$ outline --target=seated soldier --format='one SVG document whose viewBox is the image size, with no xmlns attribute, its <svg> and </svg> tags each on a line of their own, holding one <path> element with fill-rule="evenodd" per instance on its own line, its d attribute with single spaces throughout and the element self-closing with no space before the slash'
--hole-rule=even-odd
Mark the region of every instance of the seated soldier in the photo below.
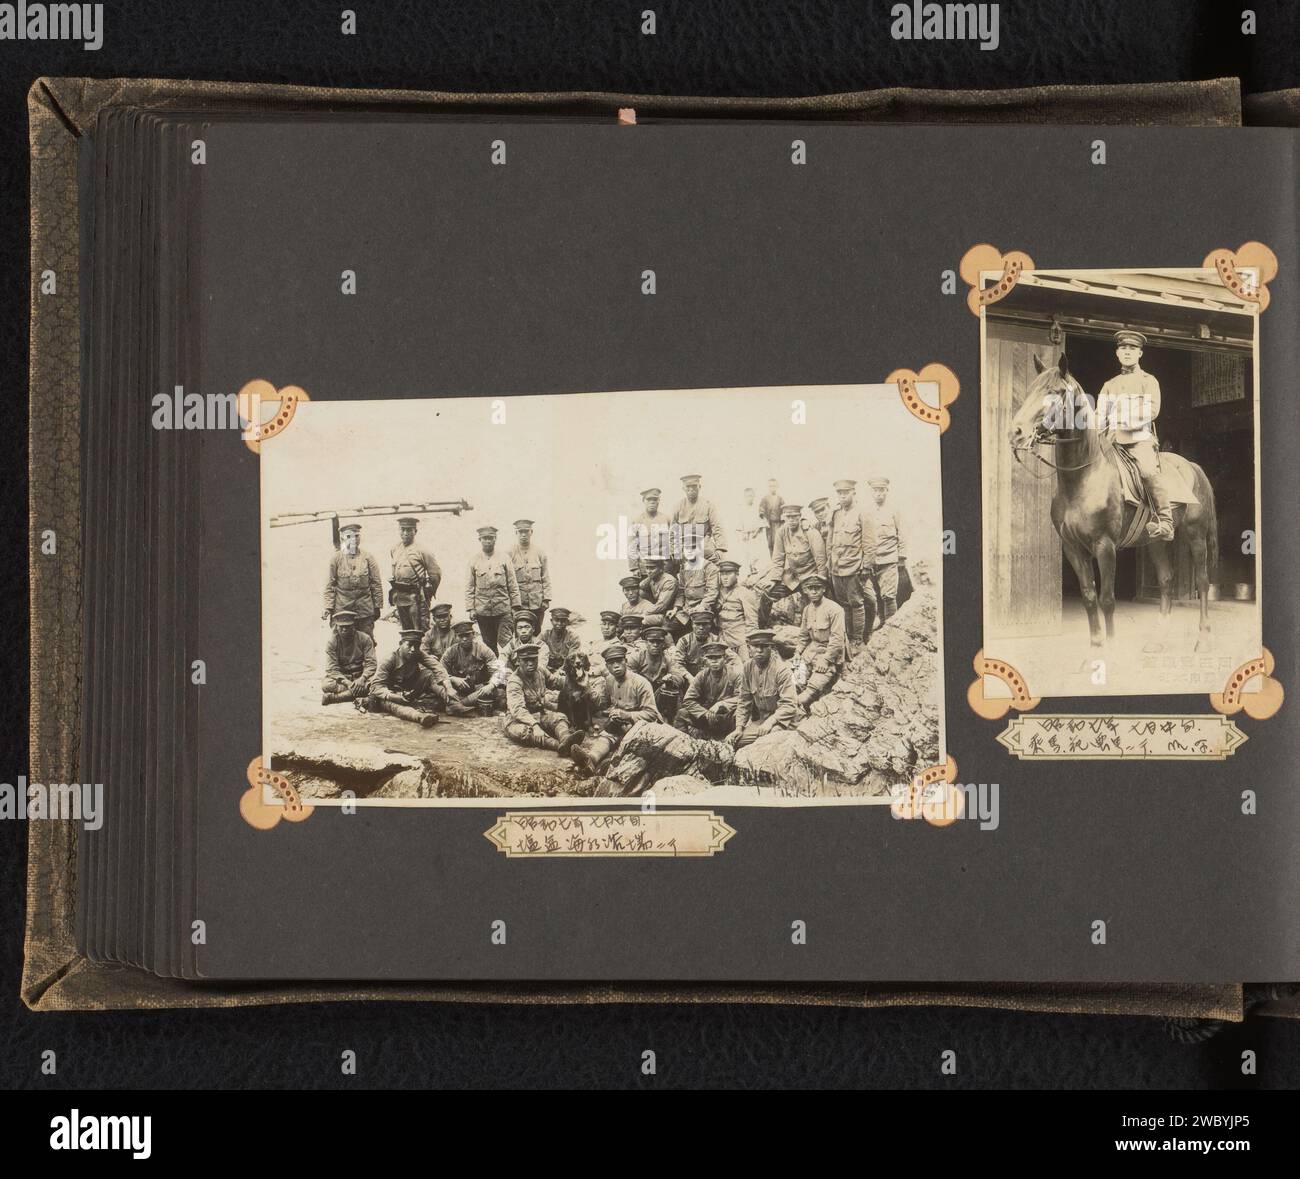
<svg viewBox="0 0 1300 1179">
<path fill-rule="evenodd" d="M 704 665 L 703 654 L 704 645 L 718 636 L 715 617 L 710 610 L 697 610 L 691 613 L 692 630 L 677 641 L 674 648 L 678 663 L 692 676 L 699 674 Z"/>
<path fill-rule="evenodd" d="M 569 656 L 580 652 L 582 648 L 581 639 L 568 628 L 572 612 L 567 608 L 552 606 L 549 612 L 552 625 L 545 631 L 537 641 L 548 649 L 548 670 L 558 670 Z"/>
<path fill-rule="evenodd" d="M 333 630 L 326 644 L 326 666 L 322 686 L 322 705 L 362 700 L 368 693 L 377 668 L 374 643 L 370 636 L 355 629 L 356 615 L 353 611 L 341 610 L 333 613 Z"/>
<path fill-rule="evenodd" d="M 573 733 L 564 715 L 548 706 L 547 695 L 553 685 L 553 679 L 539 666 L 542 647 L 536 643 L 523 643 L 516 647 L 517 667 L 507 678 L 505 737 L 516 744 L 555 751 L 564 757 L 579 734 Z"/>
<path fill-rule="evenodd" d="M 807 679 L 798 697 L 799 704 L 805 709 L 832 686 L 841 674 L 847 650 L 847 639 L 844 607 L 825 597 L 826 579 L 816 574 L 804 577 L 799 588 L 807 601 L 801 613 L 799 642 L 795 658 L 801 660 L 807 669 Z"/>
<path fill-rule="evenodd" d="M 581 744 L 573 744 L 571 751 L 572 760 L 587 774 L 594 774 L 612 755 L 629 729 L 640 720 L 661 724 L 663 720 L 655 704 L 653 687 L 642 676 L 627 667 L 628 651 L 622 644 L 610 644 L 602 653 L 606 668 L 604 694 L 607 704 L 605 712 L 606 720 L 600 733 Z"/>
<path fill-rule="evenodd" d="M 669 615 L 666 623 L 676 639 L 690 630 L 692 615 L 699 609 L 713 614 L 717 608 L 720 589 L 720 578 L 717 565 L 706 559 L 702 540 L 693 528 L 685 528 L 681 535 L 682 558 L 678 574 L 680 589 L 677 609 Z"/>
<path fill-rule="evenodd" d="M 693 737 L 717 740 L 726 737 L 734 728 L 742 670 L 725 644 L 718 640 L 708 640 L 702 646 L 703 667 L 688 685 L 676 718 L 675 726 Z"/>
<path fill-rule="evenodd" d="M 691 677 L 677 661 L 675 649 L 667 646 L 668 630 L 660 625 L 650 625 L 643 630 L 646 646 L 643 652 L 629 652 L 627 656 L 628 669 L 644 677 L 654 690 L 656 706 L 667 722 L 672 723 L 682 693 Z"/>
<path fill-rule="evenodd" d="M 544 670 L 550 672 L 551 654 L 549 648 L 535 637 L 536 623 L 533 611 L 521 608 L 515 612 L 512 632 L 510 638 L 500 643 L 498 650 L 499 656 L 509 671 L 516 670 L 516 654 L 521 645 L 533 643 L 539 646 L 539 661 Z"/>
<path fill-rule="evenodd" d="M 476 714 L 482 702 L 492 703 L 494 699 L 493 673 L 498 657 L 481 641 L 469 620 L 460 620 L 451 627 L 455 641 L 441 658 L 455 695 L 446 708 L 450 715 L 462 716 Z"/>
<path fill-rule="evenodd" d="M 625 614 L 620 618 L 619 627 L 619 641 L 626 648 L 629 655 L 635 652 L 644 652 L 646 645 L 643 637 L 643 619 L 641 614 Z"/>
<path fill-rule="evenodd" d="M 799 708 L 793 679 L 789 667 L 773 653 L 773 632 L 769 630 L 755 630 L 746 637 L 751 656 L 741 672 L 735 720 L 735 729 L 725 738 L 734 748 L 744 747 L 773 731 L 793 728 L 799 717 Z"/>
<path fill-rule="evenodd" d="M 426 632 L 421 644 L 421 649 L 440 660 L 456 640 L 451 624 L 451 603 L 436 603 L 432 608 L 429 628 Z"/>
<path fill-rule="evenodd" d="M 401 630 L 399 646 L 380 666 L 367 699 L 367 706 L 371 711 L 382 712 L 429 727 L 437 721 L 436 710 L 444 709 L 453 697 L 453 691 L 447 672 L 439 660 L 421 650 L 419 645 L 423 636 L 418 629 Z"/>
<path fill-rule="evenodd" d="M 625 601 L 622 608 L 624 615 L 631 613 L 641 616 L 653 612 L 653 603 L 643 598 L 641 593 L 642 579 L 634 575 L 628 575 L 620 579 L 619 583 L 624 593 Z"/>
<path fill-rule="evenodd" d="M 666 567 L 666 558 L 662 556 L 647 556 L 643 560 L 648 575 L 640 582 L 639 592 L 642 608 L 638 612 L 645 614 L 654 614 L 662 618 L 669 618 L 680 604 L 681 594 L 678 580 Z"/>
<path fill-rule="evenodd" d="M 590 661 L 592 676 L 603 676 L 605 672 L 603 657 L 603 649 L 617 641 L 618 627 L 621 616 L 617 610 L 601 610 L 599 616 L 600 637 L 585 643 L 584 650 Z"/>
<path fill-rule="evenodd" d="M 723 559 L 718 564 L 720 583 L 717 616 L 717 624 L 719 636 L 742 666 L 748 655 L 745 639 L 748 632 L 761 626 L 759 615 L 759 595 L 750 587 L 739 583 L 739 563 Z"/>
</svg>

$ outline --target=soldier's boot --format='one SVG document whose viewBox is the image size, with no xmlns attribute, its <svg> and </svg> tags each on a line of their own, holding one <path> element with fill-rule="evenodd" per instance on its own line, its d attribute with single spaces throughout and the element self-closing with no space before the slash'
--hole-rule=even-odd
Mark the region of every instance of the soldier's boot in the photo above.
<svg viewBox="0 0 1300 1179">
<path fill-rule="evenodd" d="M 326 692 L 322 694 L 321 704 L 324 706 L 335 704 L 352 702 L 354 698 L 353 692 Z"/>
<path fill-rule="evenodd" d="M 382 710 L 401 719 L 416 723 L 426 728 L 431 727 L 437 723 L 437 715 L 411 706 L 390 701 L 382 701 Z"/>
<path fill-rule="evenodd" d="M 1171 505 L 1163 485 L 1163 480 L 1158 469 L 1149 476 L 1143 476 L 1143 482 L 1148 496 L 1155 508 L 1155 518 L 1146 524 L 1146 533 L 1154 539 L 1169 541 L 1174 540 L 1174 531 Z"/>
<path fill-rule="evenodd" d="M 563 757 L 569 757 L 573 746 L 581 740 L 584 734 L 581 730 L 571 730 L 564 735 L 559 741 L 558 746 L 558 753 Z"/>
<path fill-rule="evenodd" d="M 532 735 L 527 743 L 537 748 L 558 752 L 560 747 L 560 742 L 546 733 Z"/>
<path fill-rule="evenodd" d="M 617 747 L 619 742 L 616 738 L 603 733 L 572 747 L 570 756 L 581 771 L 588 775 L 595 775 L 603 763 Z"/>
</svg>

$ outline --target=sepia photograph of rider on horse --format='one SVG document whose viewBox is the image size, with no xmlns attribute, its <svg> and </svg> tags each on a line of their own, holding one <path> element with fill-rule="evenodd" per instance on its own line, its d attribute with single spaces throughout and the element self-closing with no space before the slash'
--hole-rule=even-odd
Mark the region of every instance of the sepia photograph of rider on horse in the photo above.
<svg viewBox="0 0 1300 1179">
<path fill-rule="evenodd" d="M 982 441 L 985 570 L 984 651 L 1015 666 L 1037 696 L 1142 695 L 1220 691 L 1231 671 L 1260 652 L 1256 304 L 1225 289 L 1213 270 L 1025 272 L 1007 297 L 986 307 L 983 318 Z"/>
</svg>

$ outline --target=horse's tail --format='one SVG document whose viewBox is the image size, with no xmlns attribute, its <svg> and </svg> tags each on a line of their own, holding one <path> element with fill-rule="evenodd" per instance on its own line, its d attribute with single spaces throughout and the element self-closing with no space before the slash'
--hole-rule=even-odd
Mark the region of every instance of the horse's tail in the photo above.
<svg viewBox="0 0 1300 1179">
<path fill-rule="evenodd" d="M 1212 583 L 1216 580 L 1219 557 L 1219 540 L 1216 503 L 1213 488 L 1200 465 L 1195 463 L 1190 463 L 1196 473 L 1197 481 L 1196 494 L 1201 500 L 1206 517 L 1207 569 L 1208 580 Z"/>
</svg>

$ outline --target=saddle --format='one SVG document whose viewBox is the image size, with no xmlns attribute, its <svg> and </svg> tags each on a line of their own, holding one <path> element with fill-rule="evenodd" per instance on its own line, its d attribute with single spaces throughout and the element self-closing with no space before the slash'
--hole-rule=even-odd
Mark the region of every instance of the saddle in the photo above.
<svg viewBox="0 0 1300 1179">
<path fill-rule="evenodd" d="M 1115 466 L 1123 500 L 1134 509 L 1130 518 L 1126 510 L 1126 526 L 1119 542 L 1119 548 L 1137 547 L 1151 540 L 1146 533 L 1146 523 L 1155 516 L 1155 507 L 1148 497 L 1138 469 L 1137 462 L 1129 446 L 1114 444 L 1109 447 L 1110 462 Z M 1186 505 L 1200 502 L 1185 476 L 1184 466 L 1176 454 L 1160 454 L 1160 468 L 1165 490 L 1177 524 Z"/>
</svg>

